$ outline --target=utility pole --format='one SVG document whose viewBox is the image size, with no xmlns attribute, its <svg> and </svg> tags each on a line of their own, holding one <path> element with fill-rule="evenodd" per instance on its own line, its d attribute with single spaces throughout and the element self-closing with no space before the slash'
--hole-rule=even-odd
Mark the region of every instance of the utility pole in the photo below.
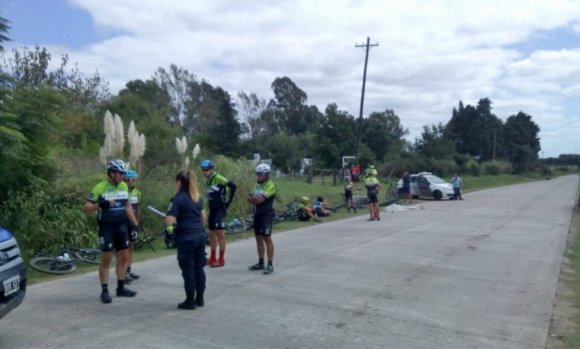
<svg viewBox="0 0 580 349">
<path fill-rule="evenodd" d="M 362 122 L 364 102 L 365 89 L 366 81 L 367 67 L 368 63 L 369 49 L 371 47 L 379 46 L 378 43 L 370 45 L 370 39 L 368 36 L 366 44 L 355 45 L 355 47 L 365 47 L 366 49 L 363 79 L 361 98 L 358 124 L 359 128 L 356 150 L 356 157 L 357 163 L 359 158 L 359 149 L 361 140 L 362 128 Z"/>
</svg>

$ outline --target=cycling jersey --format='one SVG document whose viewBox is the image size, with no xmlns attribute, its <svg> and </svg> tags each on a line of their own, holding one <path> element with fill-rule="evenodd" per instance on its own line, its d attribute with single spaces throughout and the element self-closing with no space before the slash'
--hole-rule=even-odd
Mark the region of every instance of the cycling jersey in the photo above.
<svg viewBox="0 0 580 349">
<path fill-rule="evenodd" d="M 129 199 L 131 204 L 134 211 L 135 213 L 137 209 L 137 208 L 140 204 L 142 194 L 141 193 L 136 187 L 131 188 L 133 189 L 129 189 Z"/>
<path fill-rule="evenodd" d="M 269 214 L 273 215 L 275 213 L 274 208 L 274 201 L 276 194 L 276 190 L 275 186 L 273 182 L 268 180 L 261 183 L 256 183 L 250 195 L 256 197 L 261 196 L 265 198 L 265 201 L 255 206 L 255 213 L 260 215 L 265 214 Z"/>
<path fill-rule="evenodd" d="M 376 195 L 378 194 L 379 186 L 379 182 L 377 178 L 375 177 L 369 177 L 365 178 L 365 185 L 367 189 L 367 194 L 372 195 Z"/>
<path fill-rule="evenodd" d="M 99 212 L 97 216 L 97 219 L 102 222 L 115 223 L 121 223 L 126 222 L 127 219 L 125 205 L 129 198 L 128 188 L 126 182 L 121 182 L 116 185 L 106 180 L 105 180 L 98 183 L 91 191 L 87 199 L 89 201 L 93 203 L 97 203 L 100 201 L 105 200 L 109 201 L 114 200 L 116 205 L 113 207 L 99 208 Z"/>
<path fill-rule="evenodd" d="M 226 187 L 230 187 L 230 196 L 233 197 L 233 192 L 235 189 L 235 185 L 223 176 L 215 172 L 213 172 L 207 181 L 207 188 L 208 204 L 211 209 L 222 208 L 226 208 L 227 199 L 226 198 Z"/>
</svg>

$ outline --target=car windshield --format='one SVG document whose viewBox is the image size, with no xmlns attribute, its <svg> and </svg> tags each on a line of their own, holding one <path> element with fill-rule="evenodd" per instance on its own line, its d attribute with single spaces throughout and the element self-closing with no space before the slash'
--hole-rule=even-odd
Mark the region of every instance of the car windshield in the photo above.
<svg viewBox="0 0 580 349">
<path fill-rule="evenodd" d="M 441 184 L 448 183 L 439 177 L 432 175 L 428 175 L 430 176 L 424 176 L 427 178 L 433 183 L 437 184 Z"/>
</svg>

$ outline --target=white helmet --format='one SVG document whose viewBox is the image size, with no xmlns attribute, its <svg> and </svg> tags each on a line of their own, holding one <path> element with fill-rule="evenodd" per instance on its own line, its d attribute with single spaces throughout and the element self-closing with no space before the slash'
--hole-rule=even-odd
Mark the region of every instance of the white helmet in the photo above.
<svg viewBox="0 0 580 349">
<path fill-rule="evenodd" d="M 261 173 L 266 174 L 271 172 L 271 167 L 266 163 L 261 163 L 256 166 L 256 174 Z"/>
</svg>

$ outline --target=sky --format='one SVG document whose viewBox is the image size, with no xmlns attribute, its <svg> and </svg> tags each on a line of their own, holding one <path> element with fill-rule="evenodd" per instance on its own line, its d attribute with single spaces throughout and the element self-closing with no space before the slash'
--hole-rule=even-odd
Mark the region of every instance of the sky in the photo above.
<svg viewBox="0 0 580 349">
<path fill-rule="evenodd" d="M 540 127 L 541 157 L 555 157 L 561 154 L 580 153 L 580 0 L 364 0 L 247 0 L 243 1 L 227 0 L 0 0 L 0 15 L 12 22 L 8 35 L 13 41 L 4 44 L 8 50 L 38 45 L 46 47 L 55 58 L 66 53 L 87 76 L 97 72 L 109 82 L 111 91 L 116 94 L 129 80 L 150 79 L 157 68 L 175 64 L 216 86 L 224 87 L 235 100 L 239 91 L 254 92 L 266 100 L 272 99 L 271 83 L 278 77 L 287 76 L 308 95 L 307 104 L 317 106 L 322 113 L 331 102 L 354 116 L 359 117 L 365 49 L 355 46 L 366 44 L 367 36 L 374 45 L 369 52 L 363 117 L 390 109 L 400 117 L 402 125 L 409 130 L 408 141 L 420 137 L 423 126 L 448 122 L 460 100 L 466 105 L 476 106 L 480 98 L 489 98 L 492 102 L 492 112 L 503 121 L 522 110 Z"/>
</svg>

